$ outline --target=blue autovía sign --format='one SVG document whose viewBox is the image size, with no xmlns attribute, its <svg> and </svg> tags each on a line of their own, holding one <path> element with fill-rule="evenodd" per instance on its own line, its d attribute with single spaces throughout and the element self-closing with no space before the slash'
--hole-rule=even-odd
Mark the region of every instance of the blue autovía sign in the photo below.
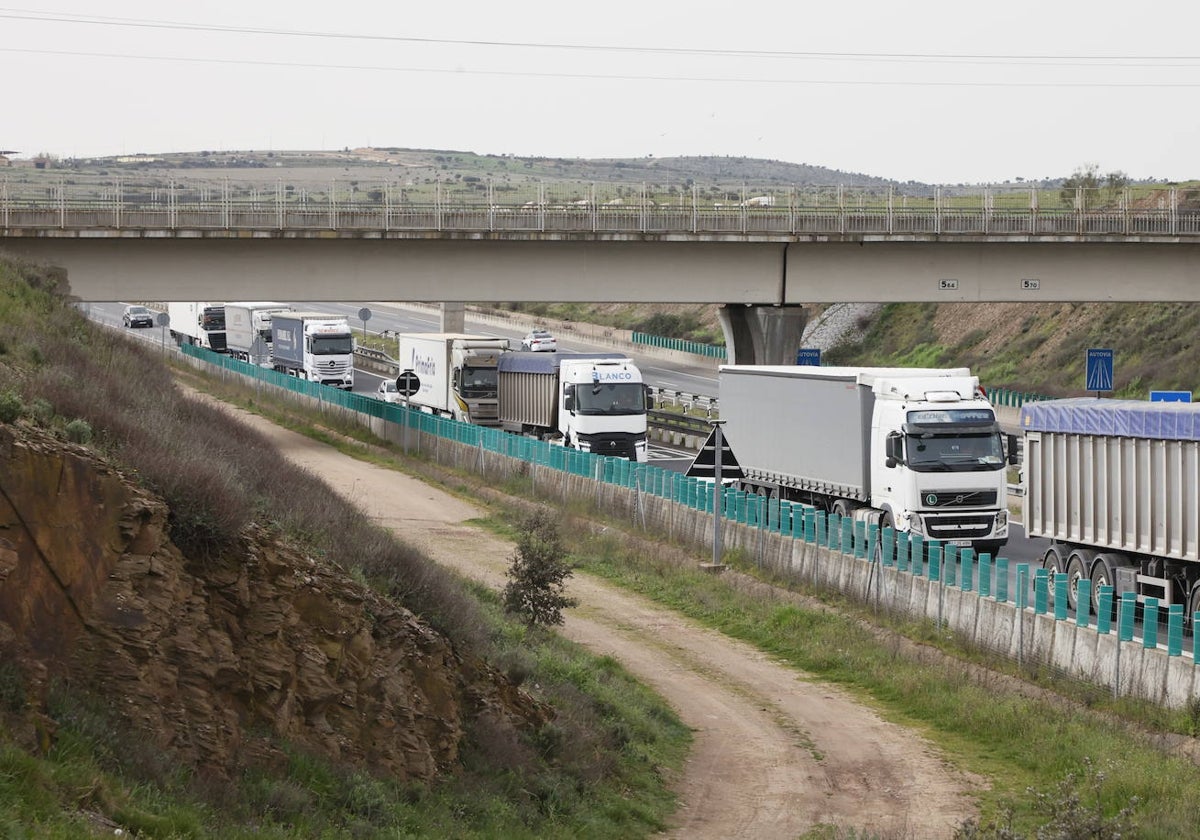
<svg viewBox="0 0 1200 840">
<path fill-rule="evenodd" d="M 796 364 L 800 366 L 820 366 L 821 348 L 799 348 L 797 351 Z"/>
<path fill-rule="evenodd" d="M 1085 390 L 1101 392 L 1111 392 L 1113 388 L 1113 349 L 1105 349 L 1091 348 L 1087 350 L 1086 363 L 1086 379 Z"/>
<path fill-rule="evenodd" d="M 1152 402 L 1181 402 L 1188 403 L 1192 402 L 1192 392 L 1188 391 L 1175 391 L 1153 390 L 1149 392 L 1149 400 Z"/>
</svg>

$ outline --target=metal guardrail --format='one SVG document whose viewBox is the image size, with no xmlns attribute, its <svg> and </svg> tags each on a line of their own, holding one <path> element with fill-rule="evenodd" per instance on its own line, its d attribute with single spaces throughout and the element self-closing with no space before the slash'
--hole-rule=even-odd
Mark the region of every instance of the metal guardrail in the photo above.
<svg viewBox="0 0 1200 840">
<path fill-rule="evenodd" d="M 133 176 L 102 178 L 73 173 L 56 178 L 0 181 L 0 228 L 14 236 L 25 230 L 120 230 L 259 231 L 266 237 L 282 231 L 420 232 L 704 234 L 737 238 L 747 235 L 771 238 L 893 236 L 977 236 L 1097 239 L 1117 237 L 1200 239 L 1200 189 L 1144 184 L 1119 190 L 1021 187 L 899 187 L 672 185 L 641 183 L 522 182 L 483 180 L 410 186 L 394 182 L 329 181 L 319 184 L 195 179 L 191 181 Z"/>
<path fill-rule="evenodd" d="M 647 422 L 650 427 L 668 431 L 677 431 L 689 435 L 706 435 L 712 430 L 712 425 L 705 419 L 677 413 L 658 410 L 649 410 L 647 414 Z"/>
</svg>

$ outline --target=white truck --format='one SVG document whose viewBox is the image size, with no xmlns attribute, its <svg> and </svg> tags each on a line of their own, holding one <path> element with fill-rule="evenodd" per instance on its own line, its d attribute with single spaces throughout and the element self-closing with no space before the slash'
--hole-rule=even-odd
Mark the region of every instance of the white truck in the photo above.
<svg viewBox="0 0 1200 840">
<path fill-rule="evenodd" d="M 354 338 L 346 317 L 338 315 L 318 312 L 280 312 L 272 314 L 272 367 L 277 371 L 308 380 L 352 391 L 354 380 Z"/>
<path fill-rule="evenodd" d="M 1015 436 L 1007 436 L 1008 453 L 993 409 L 969 370 L 792 366 L 733 366 L 719 367 L 719 398 L 725 438 L 744 474 L 743 488 L 936 540 L 994 554 L 1008 540 L 1007 465 L 1016 461 Z"/>
<path fill-rule="evenodd" d="M 510 352 L 501 356 L 499 363 L 499 417 L 501 427 L 507 431 L 533 436 L 585 451 L 643 462 L 647 461 L 647 410 L 649 394 L 640 371 L 631 359 L 619 353 L 570 353 Z"/>
<path fill-rule="evenodd" d="M 226 302 L 225 307 L 226 339 L 227 351 L 234 358 L 260 366 L 271 366 L 271 346 L 272 342 L 271 319 L 273 314 L 291 310 L 287 304 L 275 302 Z"/>
<path fill-rule="evenodd" d="M 1118 601 L 1122 592 L 1136 593 L 1139 601 L 1155 596 L 1163 607 L 1182 603 L 1188 621 L 1200 607 L 1200 404 L 1076 398 L 1026 404 L 1021 410 L 1020 425 L 1024 437 L 1023 518 L 1029 536 L 1052 540 L 1041 562 L 1049 572 L 1069 575 L 1069 605 L 1076 606 L 1078 580 L 1090 578 L 1093 605 L 1100 585 L 1113 585 Z"/>
<path fill-rule="evenodd" d="M 497 361 L 509 348 L 509 339 L 460 333 L 408 333 L 398 335 L 398 360 L 402 376 L 406 371 L 415 374 L 419 382 L 419 390 L 407 397 L 408 404 L 429 413 L 483 426 L 498 426 L 497 389 Z"/>
<path fill-rule="evenodd" d="M 177 344 L 181 345 L 185 343 L 222 353 L 226 351 L 226 326 L 223 302 L 180 302 L 172 301 L 167 304 L 170 334 Z"/>
</svg>

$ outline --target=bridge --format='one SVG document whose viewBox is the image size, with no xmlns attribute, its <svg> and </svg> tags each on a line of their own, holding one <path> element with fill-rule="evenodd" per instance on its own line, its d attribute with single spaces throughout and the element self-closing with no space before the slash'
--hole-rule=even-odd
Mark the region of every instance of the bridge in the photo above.
<svg viewBox="0 0 1200 840">
<path fill-rule="evenodd" d="M 516 186 L 490 181 L 406 186 L 333 181 L 305 186 L 204 180 L 61 180 L 0 185 L 0 250 L 65 267 L 75 296 L 93 301 L 228 299 L 450 301 L 446 329 L 459 329 L 463 301 L 670 302 L 719 304 L 733 363 L 790 362 L 804 326 L 803 304 L 836 302 L 1133 301 L 1200 301 L 1200 190 L 1153 185 L 1113 190 L 939 187 L 906 193 L 897 189 L 715 187 L 531 182 Z"/>
</svg>

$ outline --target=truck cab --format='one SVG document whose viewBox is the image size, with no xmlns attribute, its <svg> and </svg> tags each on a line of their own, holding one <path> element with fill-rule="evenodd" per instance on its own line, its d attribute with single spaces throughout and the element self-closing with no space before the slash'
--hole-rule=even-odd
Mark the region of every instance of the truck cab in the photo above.
<svg viewBox="0 0 1200 840">
<path fill-rule="evenodd" d="M 560 361 L 561 380 L 559 418 L 559 428 L 564 444 L 596 454 L 618 456 L 641 462 L 647 461 L 647 416 L 648 394 L 639 369 L 629 359 L 597 359 L 576 361 L 564 356 Z"/>
</svg>

